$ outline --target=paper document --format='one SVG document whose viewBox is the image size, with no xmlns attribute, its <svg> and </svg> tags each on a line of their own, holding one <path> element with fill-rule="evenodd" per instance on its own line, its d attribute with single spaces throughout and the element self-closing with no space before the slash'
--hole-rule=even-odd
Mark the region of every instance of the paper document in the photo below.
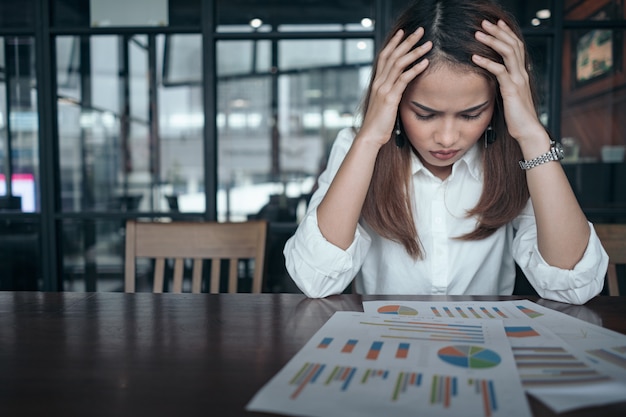
<svg viewBox="0 0 626 417">
<path fill-rule="evenodd" d="M 247 410 L 271 412 L 291 415 L 351 417 L 415 415 L 415 409 L 428 416 L 524 417 L 531 415 L 516 367 L 511 347 L 506 336 L 502 320 L 475 320 L 470 323 L 464 320 L 445 318 L 409 318 L 386 314 L 369 314 L 357 312 L 336 312 L 282 370 L 259 391 L 247 406 Z"/>
<path fill-rule="evenodd" d="M 520 378 L 526 391 L 558 413 L 578 408 L 607 404 L 626 400 L 626 336 L 526 300 L 496 302 L 420 302 L 398 301 L 367 301 L 363 303 L 365 311 L 422 319 L 444 317 L 467 320 L 495 320 L 502 321 L 513 352 Z"/>
</svg>

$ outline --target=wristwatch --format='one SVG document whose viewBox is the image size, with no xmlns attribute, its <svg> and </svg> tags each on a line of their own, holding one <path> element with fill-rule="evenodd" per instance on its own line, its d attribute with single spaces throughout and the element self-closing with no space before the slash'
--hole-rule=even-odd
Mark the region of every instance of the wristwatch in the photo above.
<svg viewBox="0 0 626 417">
<path fill-rule="evenodd" d="M 545 163 L 551 161 L 556 161 L 564 159 L 564 152 L 563 148 L 561 144 L 551 140 L 550 143 L 551 146 L 548 152 L 528 161 L 519 161 L 519 164 L 522 170 L 528 170 L 537 166 Z"/>
</svg>

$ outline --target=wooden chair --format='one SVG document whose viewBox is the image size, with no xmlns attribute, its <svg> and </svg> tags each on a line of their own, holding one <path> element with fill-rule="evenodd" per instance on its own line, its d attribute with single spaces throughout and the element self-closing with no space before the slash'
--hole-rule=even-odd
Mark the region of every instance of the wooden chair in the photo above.
<svg viewBox="0 0 626 417">
<path fill-rule="evenodd" d="M 201 285 L 203 260 L 211 259 L 211 270 L 210 293 L 218 293 L 220 285 L 220 268 L 222 259 L 229 259 L 229 269 L 228 292 L 233 294 L 238 288 L 238 261 L 244 259 L 253 259 L 254 268 L 251 292 L 260 293 L 262 289 L 267 228 L 267 221 L 251 221 L 235 223 L 177 221 L 168 223 L 160 222 L 142 222 L 128 219 L 126 227 L 125 280 L 125 292 L 135 292 L 136 270 L 136 258 L 155 258 L 153 293 L 163 293 L 165 259 L 174 259 L 174 266 L 172 292 L 182 293 L 184 264 L 186 259 L 193 259 L 192 280 L 192 293 L 201 293 Z"/>
<path fill-rule="evenodd" d="M 620 295 L 619 287 L 617 277 L 617 271 L 616 264 L 626 264 L 626 224 L 594 224 L 594 227 L 609 257 L 609 263 L 607 276 L 609 295 Z"/>
</svg>

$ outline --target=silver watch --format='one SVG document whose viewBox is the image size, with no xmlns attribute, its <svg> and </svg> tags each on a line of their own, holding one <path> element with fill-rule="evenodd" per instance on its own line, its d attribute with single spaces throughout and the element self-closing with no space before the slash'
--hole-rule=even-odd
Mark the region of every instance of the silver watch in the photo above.
<svg viewBox="0 0 626 417">
<path fill-rule="evenodd" d="M 564 152 L 563 148 L 561 144 L 551 140 L 550 143 L 551 146 L 549 151 L 533 159 L 526 161 L 519 161 L 519 164 L 522 170 L 528 170 L 537 166 L 545 163 L 551 161 L 556 161 L 564 159 Z"/>
</svg>

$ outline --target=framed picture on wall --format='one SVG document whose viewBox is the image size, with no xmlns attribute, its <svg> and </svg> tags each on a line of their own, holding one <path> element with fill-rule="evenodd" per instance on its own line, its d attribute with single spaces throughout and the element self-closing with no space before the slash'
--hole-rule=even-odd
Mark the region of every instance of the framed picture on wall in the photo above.
<svg viewBox="0 0 626 417">
<path fill-rule="evenodd" d="M 614 70 L 614 39 L 613 30 L 595 29 L 586 33 L 577 40 L 576 47 L 575 80 L 577 84 L 584 83 L 609 74 Z"/>
<path fill-rule="evenodd" d="M 573 36 L 572 49 L 572 71 L 573 75 L 572 79 L 574 88 L 578 88 L 584 86 L 611 75 L 617 70 L 621 60 L 621 54 L 623 42 L 621 31 L 615 30 L 598 28 L 585 31 L 575 32 Z M 590 20 L 607 20 L 616 13 L 613 9 L 616 5 L 610 4 L 589 17 Z"/>
</svg>

